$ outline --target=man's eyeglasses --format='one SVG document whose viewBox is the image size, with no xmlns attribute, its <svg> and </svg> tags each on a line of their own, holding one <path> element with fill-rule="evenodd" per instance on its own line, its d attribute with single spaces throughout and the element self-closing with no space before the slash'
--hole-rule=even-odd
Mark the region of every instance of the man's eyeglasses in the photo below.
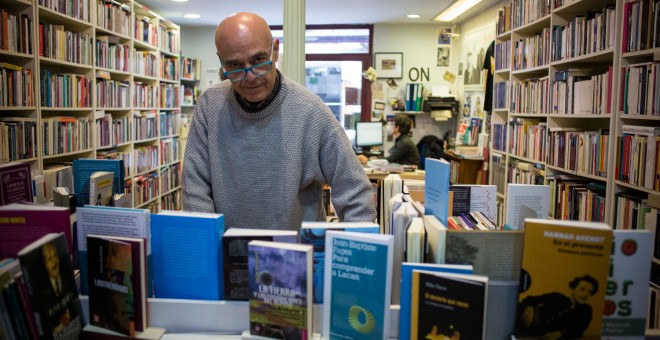
<svg viewBox="0 0 660 340">
<path fill-rule="evenodd" d="M 268 73 L 272 70 L 272 64 L 273 52 L 274 44 L 271 44 L 270 60 L 265 62 L 259 63 L 247 68 L 241 68 L 229 71 L 223 72 L 224 76 L 228 79 L 233 82 L 237 82 L 241 81 L 247 77 L 247 72 L 251 72 L 257 76 L 261 76 Z"/>
</svg>

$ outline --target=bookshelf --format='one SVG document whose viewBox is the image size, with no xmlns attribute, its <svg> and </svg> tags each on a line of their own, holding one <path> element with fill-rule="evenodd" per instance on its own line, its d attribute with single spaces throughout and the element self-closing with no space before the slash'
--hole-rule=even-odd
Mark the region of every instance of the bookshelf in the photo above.
<svg viewBox="0 0 660 340">
<path fill-rule="evenodd" d="M 181 141 L 180 158 L 183 160 L 187 139 L 188 137 L 189 125 L 192 120 L 192 116 L 194 112 L 194 108 L 198 97 L 201 91 L 200 86 L 202 70 L 202 60 L 185 57 L 182 54 L 181 59 L 181 93 L 182 103 L 181 108 L 182 112 L 181 129 Z"/>
<path fill-rule="evenodd" d="M 612 224 L 615 210 L 613 164 L 609 160 L 616 151 L 615 136 L 617 122 L 616 115 L 619 54 L 618 35 L 622 2 L 613 0 L 600 2 L 575 0 L 571 1 L 558 0 L 545 3 L 530 1 L 511 2 L 499 11 L 497 23 L 492 129 L 490 182 L 498 186 L 498 205 L 506 207 L 506 183 L 546 184 L 551 186 L 552 198 L 550 218 L 598 221 Z M 562 196 L 564 192 L 575 193 L 575 197 L 566 195 Z"/>
<path fill-rule="evenodd" d="M 75 0 L 62 8 L 57 1 L 33 0 L 10 0 L 0 3 L 0 20 L 13 31 L 0 41 L 0 73 L 4 88 L 13 90 L 0 93 L 0 138 L 1 142 L 0 158 L 2 162 L 29 162 L 35 175 L 69 163 L 78 158 L 99 158 L 124 159 L 126 168 L 125 189 L 132 197 L 132 205 L 157 211 L 164 209 L 181 209 L 181 163 L 179 155 L 180 97 L 180 48 L 179 27 L 135 1 Z"/>
</svg>

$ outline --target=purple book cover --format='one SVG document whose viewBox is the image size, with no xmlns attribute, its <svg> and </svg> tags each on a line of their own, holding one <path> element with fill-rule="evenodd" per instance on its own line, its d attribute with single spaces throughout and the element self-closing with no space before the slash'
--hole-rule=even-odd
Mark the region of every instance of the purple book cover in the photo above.
<svg viewBox="0 0 660 340">
<path fill-rule="evenodd" d="M 28 163 L 16 163 L 1 167 L 0 168 L 0 205 L 4 205 L 15 202 L 32 202 L 33 199 L 30 166 Z"/>
<path fill-rule="evenodd" d="M 72 251 L 72 233 L 70 223 L 70 214 L 68 208 L 39 206 L 30 204 L 24 204 L 15 203 L 0 208 L 0 248 L 0 258 L 13 258 L 24 247 L 48 233 L 64 233 L 67 242 L 69 255 Z"/>
</svg>

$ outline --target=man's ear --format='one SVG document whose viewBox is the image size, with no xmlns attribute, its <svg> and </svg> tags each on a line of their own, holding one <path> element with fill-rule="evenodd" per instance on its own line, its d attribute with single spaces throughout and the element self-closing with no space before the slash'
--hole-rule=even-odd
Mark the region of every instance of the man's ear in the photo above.
<svg viewBox="0 0 660 340">
<path fill-rule="evenodd" d="M 279 38 L 274 38 L 273 45 L 274 43 L 273 49 L 273 53 L 272 60 L 274 65 L 276 64 L 279 58 L 279 46 L 280 46 L 279 42 Z"/>
</svg>

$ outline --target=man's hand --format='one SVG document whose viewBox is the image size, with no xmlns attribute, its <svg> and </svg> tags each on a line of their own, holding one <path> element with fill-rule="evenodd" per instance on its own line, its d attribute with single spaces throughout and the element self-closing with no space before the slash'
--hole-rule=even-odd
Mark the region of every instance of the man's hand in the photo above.
<svg viewBox="0 0 660 340">
<path fill-rule="evenodd" d="M 368 162 L 368 158 L 365 156 L 361 154 L 356 156 L 358 157 L 358 161 L 359 160 L 361 164 L 366 164 Z"/>
</svg>

